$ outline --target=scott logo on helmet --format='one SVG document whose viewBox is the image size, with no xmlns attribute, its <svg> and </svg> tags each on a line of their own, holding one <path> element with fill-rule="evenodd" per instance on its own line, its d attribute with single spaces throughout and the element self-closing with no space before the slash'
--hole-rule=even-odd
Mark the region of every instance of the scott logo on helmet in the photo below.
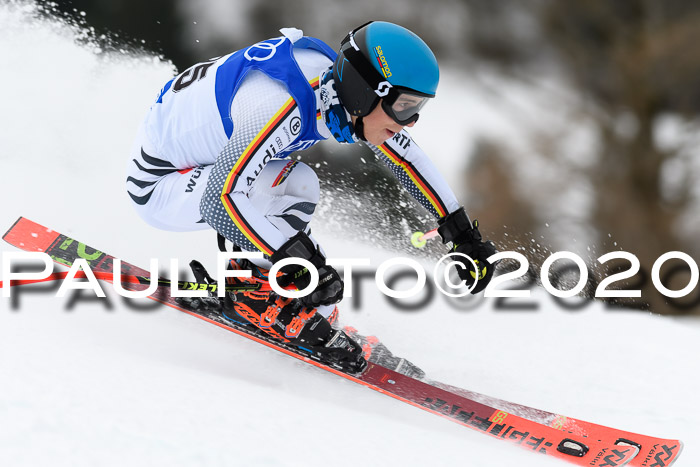
<svg viewBox="0 0 700 467">
<path fill-rule="evenodd" d="M 388 78 L 392 76 L 391 72 L 386 59 L 380 46 L 375 46 L 374 51 L 375 55 L 379 62 L 379 64 L 385 78 Z"/>
<path fill-rule="evenodd" d="M 391 90 L 392 86 L 389 82 L 385 81 L 384 81 L 380 83 L 379 84 L 377 90 L 375 90 L 375 93 L 380 97 L 384 97 L 389 94 L 390 88 Z"/>
</svg>

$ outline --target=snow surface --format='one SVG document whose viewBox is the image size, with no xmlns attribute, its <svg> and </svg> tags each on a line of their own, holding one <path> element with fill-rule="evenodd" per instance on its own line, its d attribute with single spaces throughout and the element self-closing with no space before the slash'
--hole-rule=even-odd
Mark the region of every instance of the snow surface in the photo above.
<svg viewBox="0 0 700 467">
<path fill-rule="evenodd" d="M 566 465 L 505 444 L 302 363 L 206 323 L 164 307 L 137 310 L 110 292 L 108 300 L 54 299 L 55 288 L 14 289 L 15 299 L 0 299 L 0 466 L 52 466 L 409 465 L 534 466 Z M 344 304 L 342 319 L 363 332 L 377 334 L 394 351 L 416 362 L 434 379 L 512 401 L 645 434 L 682 439 L 686 447 L 676 466 L 700 466 L 698 411 L 700 326 L 654 315 L 608 310 L 595 303 L 578 312 L 564 311 L 543 291 L 532 294 L 537 312 L 495 311 L 493 300 L 475 299 L 459 312 L 438 295 L 422 312 L 402 312 L 392 308 L 371 283 L 364 283 L 361 309 Z M 32 4 L 0 4 L 0 52 L 4 72 L 0 74 L 0 159 L 2 167 L 0 231 L 6 231 L 18 216 L 25 216 L 138 265 L 147 266 L 150 258 L 189 260 L 197 257 L 213 268 L 215 248 L 212 232 L 168 233 L 149 228 L 134 214 L 124 189 L 124 167 L 137 125 L 163 83 L 172 75 L 172 66 L 155 58 L 122 53 L 107 54 L 75 42 L 77 32 L 53 20 L 39 20 L 32 15 Z M 369 257 L 374 267 L 393 256 L 390 252 L 320 234 L 330 257 Z M 16 250 L 2 242 L 1 254 Z M 443 88 L 442 96 L 452 95 L 451 87 Z M 469 99 L 479 101 L 476 91 Z"/>
</svg>

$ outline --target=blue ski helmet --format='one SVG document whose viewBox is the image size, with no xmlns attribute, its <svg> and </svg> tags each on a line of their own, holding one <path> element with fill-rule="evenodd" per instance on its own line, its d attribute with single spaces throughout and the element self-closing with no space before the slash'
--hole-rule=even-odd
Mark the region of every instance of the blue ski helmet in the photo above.
<svg viewBox="0 0 700 467">
<path fill-rule="evenodd" d="M 367 23 L 350 32 L 341 43 L 339 52 L 333 66 L 333 76 L 340 101 L 351 115 L 361 117 L 370 113 L 381 99 L 384 111 L 401 125 L 407 125 L 418 120 L 418 113 L 428 100 L 434 97 L 439 79 L 439 70 L 436 58 L 426 43 L 414 33 L 405 28 L 389 22 L 376 21 Z"/>
</svg>

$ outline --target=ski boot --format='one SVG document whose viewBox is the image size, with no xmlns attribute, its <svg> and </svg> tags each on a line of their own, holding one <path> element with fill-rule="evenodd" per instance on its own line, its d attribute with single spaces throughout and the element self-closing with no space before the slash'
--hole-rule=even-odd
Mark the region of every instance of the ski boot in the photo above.
<svg viewBox="0 0 700 467">
<path fill-rule="evenodd" d="M 332 327 L 331 322 L 313 309 L 304 307 L 299 300 L 282 297 L 270 291 L 262 290 L 267 281 L 267 270 L 259 268 L 246 260 L 230 261 L 229 268 L 234 269 L 247 269 L 253 272 L 251 278 L 227 278 L 227 285 L 249 285 L 251 289 L 225 293 L 225 297 L 221 298 L 210 292 L 211 297 L 182 299 L 187 301 L 187 306 L 199 310 L 214 311 L 225 319 L 238 325 L 247 327 L 251 333 L 264 336 L 276 342 L 290 346 L 322 363 L 345 372 L 356 374 L 363 372 L 367 365 L 360 345 L 343 331 Z M 197 260 L 190 263 L 197 282 L 215 283 L 203 266 Z M 337 319 L 337 307 L 331 316 Z"/>
<path fill-rule="evenodd" d="M 236 287 L 235 291 L 227 291 L 224 297 L 219 297 L 218 292 L 210 291 L 208 297 L 189 297 L 175 299 L 178 303 L 200 312 L 216 312 L 220 314 L 226 309 L 231 310 L 234 302 L 243 301 L 268 301 L 271 292 L 264 290 L 267 283 L 267 270 L 263 270 L 246 260 L 231 260 L 227 266 L 228 270 L 239 270 L 244 269 L 252 271 L 252 276 L 248 278 L 226 278 L 226 285 Z M 197 283 L 217 284 L 202 264 L 196 260 L 192 260 L 189 264 Z M 237 319 L 232 316 L 226 316 L 227 320 L 243 325 L 249 325 L 249 321 L 242 318 Z"/>
<path fill-rule="evenodd" d="M 270 292 L 266 300 L 239 299 L 231 302 L 231 308 L 223 308 L 222 315 L 226 318 L 236 322 L 242 318 L 272 339 L 296 348 L 322 363 L 348 373 L 361 373 L 367 365 L 363 355 L 362 347 L 342 330 L 333 329 L 329 321 L 313 309 L 304 307 L 298 300 L 282 297 Z"/>
</svg>

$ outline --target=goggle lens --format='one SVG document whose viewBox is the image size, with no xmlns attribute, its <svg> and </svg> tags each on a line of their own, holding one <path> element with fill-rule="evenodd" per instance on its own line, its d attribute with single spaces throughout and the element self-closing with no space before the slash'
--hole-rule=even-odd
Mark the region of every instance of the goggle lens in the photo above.
<svg viewBox="0 0 700 467">
<path fill-rule="evenodd" d="M 403 93 L 402 93 L 391 103 L 387 100 L 383 100 L 382 105 L 385 112 L 396 122 L 402 125 L 407 125 L 417 120 L 419 112 L 430 98 Z"/>
</svg>

